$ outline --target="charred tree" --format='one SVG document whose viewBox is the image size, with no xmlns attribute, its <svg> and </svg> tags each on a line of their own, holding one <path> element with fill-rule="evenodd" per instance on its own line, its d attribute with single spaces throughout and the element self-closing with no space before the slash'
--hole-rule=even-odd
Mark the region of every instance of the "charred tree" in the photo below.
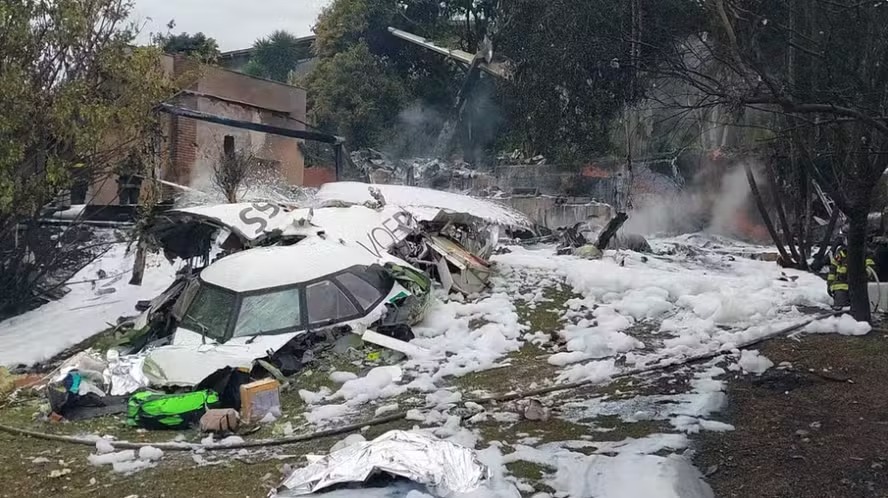
<svg viewBox="0 0 888 498">
<path fill-rule="evenodd" d="M 628 215 L 624 212 L 616 213 L 616 216 L 610 220 L 600 234 L 596 243 L 596 247 L 603 252 L 608 246 L 610 241 L 617 233 L 622 226 L 628 219 Z"/>
<path fill-rule="evenodd" d="M 749 163 L 745 163 L 744 167 L 746 175 L 752 194 L 769 234 L 776 245 L 781 258 L 785 263 L 794 264 L 795 260 L 787 253 L 782 240 L 774 225 L 763 199 L 751 167 Z"/>
<path fill-rule="evenodd" d="M 869 320 L 870 312 L 866 291 L 866 219 L 872 203 L 873 189 L 888 164 L 888 72 L 883 61 L 888 60 L 888 11 L 883 4 L 849 0 L 818 0 L 775 2 L 744 0 L 707 0 L 696 4 L 705 21 L 696 35 L 661 46 L 645 45 L 645 56 L 658 60 L 661 65 L 646 64 L 649 69 L 691 87 L 700 97 L 676 105 L 689 110 L 721 107 L 739 115 L 746 111 L 771 114 L 780 118 L 769 123 L 772 135 L 791 135 L 789 161 L 798 163 L 790 177 L 796 193 L 791 205 L 795 223 L 778 210 L 777 215 L 790 245 L 797 245 L 798 264 L 806 260 L 808 240 L 805 227 L 810 223 L 810 180 L 818 182 L 849 220 L 848 240 L 849 260 L 849 285 L 852 298 L 852 314 L 859 320 Z M 784 258 L 790 258 L 772 221 L 768 227 Z M 714 73 L 699 70 L 711 66 L 722 68 L 726 78 L 710 76 Z M 793 224 L 797 233 L 790 239 Z"/>
<path fill-rule="evenodd" d="M 222 158 L 214 166 L 213 182 L 225 197 L 227 202 L 232 203 L 238 202 L 238 195 L 242 190 L 246 181 L 255 172 L 258 161 L 251 151 L 243 149 L 235 150 L 233 137 L 227 135 L 224 140 Z"/>
<path fill-rule="evenodd" d="M 848 249 L 848 281 L 852 313 L 855 319 L 865 321 L 871 321 L 871 312 L 868 294 L 866 267 L 865 261 L 867 256 L 867 224 L 868 210 L 863 205 L 854 210 L 849 218 Z"/>
</svg>

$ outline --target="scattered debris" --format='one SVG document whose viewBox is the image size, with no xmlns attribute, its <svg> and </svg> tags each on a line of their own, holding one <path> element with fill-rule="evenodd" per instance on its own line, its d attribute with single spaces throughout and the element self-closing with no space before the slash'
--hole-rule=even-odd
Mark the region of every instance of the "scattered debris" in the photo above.
<svg viewBox="0 0 888 498">
<path fill-rule="evenodd" d="M 373 149 L 362 149 L 351 153 L 351 160 L 363 174 L 374 184 L 389 184 L 414 185 L 422 187 L 438 188 L 462 187 L 468 179 L 489 177 L 489 174 L 472 169 L 470 165 L 463 161 L 456 161 L 450 162 L 437 158 L 426 158 L 420 157 L 403 160 L 395 160 L 383 153 Z"/>
<path fill-rule="evenodd" d="M 581 222 L 571 227 L 566 227 L 557 231 L 559 239 L 558 254 L 572 254 L 587 259 L 600 259 L 603 253 L 597 244 L 589 241 L 598 240 L 605 227 L 597 226 L 587 222 Z M 609 242 L 606 248 L 622 250 L 627 250 L 644 253 L 652 253 L 653 251 L 648 241 L 642 235 L 633 233 L 626 233 L 622 231 L 618 231 Z"/>
<path fill-rule="evenodd" d="M 473 450 L 417 432 L 391 431 L 370 442 L 356 442 L 338 450 L 323 458 L 311 459 L 308 466 L 294 471 L 280 484 L 276 496 L 299 496 L 314 493 L 335 484 L 350 482 L 363 483 L 372 475 L 380 472 L 407 478 L 434 488 L 438 494 L 467 493 L 479 488 L 489 476 L 489 470 L 481 463 Z"/>
<path fill-rule="evenodd" d="M 525 419 L 533 421 L 547 421 L 550 416 L 550 410 L 542 404 L 542 402 L 534 398 L 529 398 L 526 403 L 523 410 L 523 415 Z"/>
<path fill-rule="evenodd" d="M 237 431 L 240 415 L 235 409 L 229 408 L 224 409 L 208 409 L 200 419 L 200 430 L 205 433 L 209 432 L 225 434 L 231 433 Z"/>
<path fill-rule="evenodd" d="M 418 359 L 430 357 L 430 351 L 407 342 L 414 337 L 409 327 L 423 318 L 431 300 L 431 276 L 443 284 L 446 292 L 452 289 L 468 294 L 478 293 L 488 285 L 491 257 L 501 227 L 529 229 L 533 224 L 524 216 L 508 208 L 466 196 L 419 188 L 342 182 L 327 185 L 318 193 L 319 207 L 306 209 L 284 204 L 232 204 L 171 210 L 159 215 L 149 231 L 149 244 L 162 249 L 169 259 L 178 257 L 188 262 L 168 289 L 151 301 L 135 303 L 143 312 L 137 319 L 121 322 L 133 332 L 104 359 L 85 351 L 63 364 L 48 392 L 56 419 L 74 419 L 127 411 L 129 424 L 153 428 L 180 428 L 199 421 L 207 408 L 236 409 L 247 424 L 281 416 L 279 384 L 313 359 L 312 346 L 352 333 L 369 343 Z M 204 420 L 204 429 L 228 432 L 239 426 L 230 412 L 212 412 Z M 239 404 L 226 392 L 240 389 Z M 179 390 L 170 396 L 157 390 Z"/>
<path fill-rule="evenodd" d="M 69 474 L 73 471 L 69 468 L 62 468 L 64 469 L 56 470 L 52 470 L 49 475 L 50 478 L 58 478 Z"/>
<path fill-rule="evenodd" d="M 276 418 L 282 416 L 280 397 L 280 383 L 273 379 L 264 379 L 240 386 L 240 395 L 241 403 L 240 412 L 241 416 L 246 423 L 254 423 L 263 419 L 269 415 Z"/>
</svg>

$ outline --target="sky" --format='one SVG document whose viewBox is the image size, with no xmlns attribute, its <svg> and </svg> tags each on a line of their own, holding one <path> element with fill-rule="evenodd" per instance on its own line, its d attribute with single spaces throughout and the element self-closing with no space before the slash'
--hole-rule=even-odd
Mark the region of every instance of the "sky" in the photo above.
<svg viewBox="0 0 888 498">
<path fill-rule="evenodd" d="M 300 36 L 309 35 L 319 13 L 332 0 L 136 0 L 132 19 L 143 26 L 139 41 L 145 43 L 149 42 L 151 33 L 165 33 L 167 23 L 172 19 L 177 23 L 173 33 L 188 32 L 201 32 L 217 40 L 221 51 L 228 51 L 251 47 L 256 39 L 266 36 L 276 30 L 283 29 Z"/>
</svg>

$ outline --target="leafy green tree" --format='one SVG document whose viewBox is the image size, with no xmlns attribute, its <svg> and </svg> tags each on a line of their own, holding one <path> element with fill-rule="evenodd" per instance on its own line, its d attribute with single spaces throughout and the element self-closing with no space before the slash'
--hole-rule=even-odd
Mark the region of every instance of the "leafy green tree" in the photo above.
<svg viewBox="0 0 888 498">
<path fill-rule="evenodd" d="M 335 131 L 355 146 L 368 146 L 385 137 L 389 125 L 408 101 L 408 92 L 398 77 L 390 72 L 379 58 L 371 53 L 366 44 L 358 43 L 347 50 L 322 60 L 305 81 L 305 86 L 309 88 L 312 101 L 311 112 L 319 127 Z"/>
<path fill-rule="evenodd" d="M 389 26 L 406 30 L 429 38 L 475 50 L 465 44 L 461 27 L 449 22 L 455 10 L 449 7 L 450 1 L 416 0 L 335 0 L 322 13 L 314 30 L 316 34 L 314 49 L 320 61 L 311 75 L 296 83 L 305 86 L 309 97 L 309 113 L 316 122 L 338 130 L 346 130 L 345 136 L 355 146 L 381 145 L 393 134 L 399 112 L 405 108 L 416 104 L 432 110 L 431 114 L 444 115 L 451 107 L 464 75 L 464 70 L 445 60 L 442 56 L 398 39 L 388 32 Z M 387 91 L 379 94 L 367 93 L 362 96 L 362 108 L 375 110 L 376 120 L 367 132 L 363 132 L 364 119 L 337 112 L 330 105 L 332 95 L 346 95 L 352 85 L 363 86 L 364 74 L 343 75 L 332 83 L 319 76 L 341 71 L 333 69 L 333 58 L 349 53 L 348 60 L 359 54 L 365 54 L 371 59 L 365 63 L 372 68 L 377 81 L 385 80 Z M 387 135 L 380 130 L 390 130 Z"/>
<path fill-rule="evenodd" d="M 614 121 L 625 108 L 643 100 L 648 88 L 646 46 L 683 38 L 700 27 L 699 13 L 693 2 L 682 0 L 659 0 L 653 3 L 634 0 L 555 0 L 544 2 L 533 0 L 510 0 L 504 3 L 496 43 L 499 52 L 510 61 L 514 72 L 512 80 L 500 86 L 508 101 L 507 110 L 518 142 L 529 144 L 532 151 L 567 160 L 593 157 L 610 153 L 614 148 L 611 130 Z"/>
<path fill-rule="evenodd" d="M 296 68 L 299 62 L 311 56 L 311 51 L 305 48 L 305 44 L 300 42 L 298 37 L 285 31 L 276 31 L 269 36 L 256 41 L 253 47 L 254 52 L 244 71 L 248 74 L 287 83 L 291 71 Z"/>
<path fill-rule="evenodd" d="M 26 301 L 45 276 L 64 278 L 80 268 L 69 258 L 74 248 L 61 240 L 48 244 L 36 223 L 48 204 L 71 186 L 75 178 L 91 182 L 107 177 L 110 170 L 155 129 L 154 106 L 172 93 L 163 75 L 157 48 L 134 48 L 135 31 L 126 23 L 133 3 L 127 0 L 33 0 L 0 3 L 0 52 L 2 59 L 0 66 L 0 192 L 0 314 L 13 310 Z"/>
<path fill-rule="evenodd" d="M 211 63 L 216 61 L 220 54 L 217 42 L 214 38 L 208 37 L 202 32 L 191 34 L 183 32 L 179 34 L 168 33 L 164 35 L 156 35 L 153 42 L 162 49 L 164 53 L 173 54 L 185 54 L 197 58 L 203 62 Z"/>
</svg>

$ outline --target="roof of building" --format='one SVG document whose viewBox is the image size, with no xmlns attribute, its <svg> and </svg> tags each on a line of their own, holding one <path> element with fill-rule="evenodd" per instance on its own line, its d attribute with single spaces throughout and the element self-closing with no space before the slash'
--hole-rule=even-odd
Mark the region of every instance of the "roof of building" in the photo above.
<svg viewBox="0 0 888 498">
<path fill-rule="evenodd" d="M 232 59 L 237 57 L 246 56 L 251 56 L 255 48 L 251 47 L 246 48 L 224 52 L 220 53 L 219 59 Z M 304 37 L 297 38 L 297 42 L 300 43 L 310 44 L 313 43 L 317 36 L 312 34 Z"/>
</svg>

